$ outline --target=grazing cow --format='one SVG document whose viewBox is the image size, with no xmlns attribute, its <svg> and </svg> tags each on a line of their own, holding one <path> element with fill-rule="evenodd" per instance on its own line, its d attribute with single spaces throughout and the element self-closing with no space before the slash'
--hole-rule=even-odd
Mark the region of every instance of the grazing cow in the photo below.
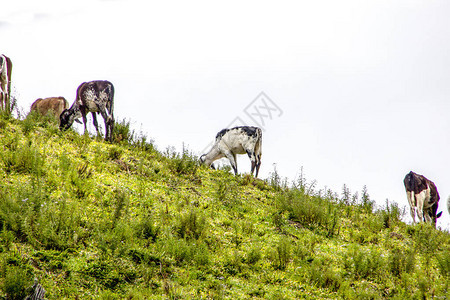
<svg viewBox="0 0 450 300">
<path fill-rule="evenodd" d="M 69 104 L 67 100 L 63 97 L 50 97 L 42 99 L 42 98 L 37 99 L 31 106 L 30 112 L 31 111 L 36 111 L 40 114 L 42 115 L 46 115 L 47 113 L 51 113 L 53 115 L 59 120 L 61 114 L 64 110 L 69 108 Z"/>
<path fill-rule="evenodd" d="M 12 64 L 11 59 L 6 56 L 2 54 L 0 56 L 0 110 L 4 110 L 9 108 L 10 104 L 11 84 L 11 80 Z"/>
<path fill-rule="evenodd" d="M 404 179 L 404 183 L 410 208 L 410 211 L 414 224 L 416 212 L 420 222 L 424 221 L 436 225 L 436 219 L 441 216 L 442 212 L 436 214 L 440 197 L 436 187 L 434 183 L 423 176 L 412 172 L 412 171 L 406 175 Z"/>
<path fill-rule="evenodd" d="M 255 169 L 256 171 L 255 177 L 257 177 L 261 163 L 261 155 L 262 133 L 261 129 L 257 127 L 246 126 L 236 127 L 229 129 L 223 129 L 217 134 L 215 142 L 211 150 L 207 154 L 203 154 L 200 158 L 201 162 L 210 167 L 215 160 L 225 157 L 229 159 L 235 174 L 237 174 L 237 169 L 236 154 L 243 154 L 247 153 L 251 161 L 251 175 Z"/>
<path fill-rule="evenodd" d="M 106 133 L 105 134 L 105 140 L 112 141 L 112 134 L 114 126 L 113 105 L 114 91 L 114 87 L 112 83 L 108 81 L 92 81 L 83 83 L 77 88 L 76 99 L 70 108 L 63 111 L 60 116 L 60 130 L 67 130 L 73 123 L 75 119 L 82 117 L 84 124 L 84 132 L 87 132 L 86 124 L 87 122 L 87 113 L 91 112 L 93 117 L 93 123 L 96 129 L 98 135 L 99 135 L 98 122 L 97 124 L 96 113 L 100 112 L 104 120 Z"/>
</svg>

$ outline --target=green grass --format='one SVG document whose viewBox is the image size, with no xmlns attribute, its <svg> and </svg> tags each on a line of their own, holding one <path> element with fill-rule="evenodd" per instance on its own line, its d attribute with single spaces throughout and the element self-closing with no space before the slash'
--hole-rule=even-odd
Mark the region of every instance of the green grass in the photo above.
<svg viewBox="0 0 450 300">
<path fill-rule="evenodd" d="M 199 165 L 196 157 L 186 149 L 179 153 L 169 150 L 159 153 L 151 140 L 130 130 L 128 120 L 117 123 L 114 144 L 79 134 L 72 130 L 62 133 L 58 129 L 57 122 L 32 116 L 23 121 L 2 116 L 0 120 L 0 271 L 0 299 L 23 299 L 35 279 L 45 288 L 47 299 L 361 299 L 449 299 L 450 251 L 450 234 L 423 224 L 411 226 L 401 222 L 403 211 L 394 202 L 377 209 L 365 187 L 360 198 L 345 186 L 341 197 L 329 190 L 316 190 L 314 182 L 308 183 L 304 177 L 292 185 L 275 172 L 266 180 L 255 179 L 248 175 L 235 176 L 225 170 L 211 170 Z"/>
</svg>

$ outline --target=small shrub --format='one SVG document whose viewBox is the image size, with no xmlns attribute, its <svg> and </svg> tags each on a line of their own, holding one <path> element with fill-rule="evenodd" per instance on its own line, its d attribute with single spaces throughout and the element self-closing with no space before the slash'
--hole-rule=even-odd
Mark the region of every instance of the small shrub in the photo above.
<svg viewBox="0 0 450 300">
<path fill-rule="evenodd" d="M 198 158 L 183 147 L 181 155 L 177 153 L 168 151 L 169 163 L 169 169 L 173 172 L 177 174 L 190 175 L 195 175 L 199 166 Z"/>
<path fill-rule="evenodd" d="M 330 237 L 334 236 L 339 230 L 339 209 L 337 205 L 330 200 L 319 196 L 311 196 L 304 193 L 299 190 L 293 189 L 278 196 L 278 204 L 281 210 L 289 212 L 289 218 L 294 221 L 298 222 L 303 226 L 312 229 L 318 229 L 324 231 L 327 236 Z"/>
<path fill-rule="evenodd" d="M 29 271 L 20 267 L 14 266 L 7 266 L 5 276 L 2 285 L 3 292 L 7 295 L 7 299 L 16 299 L 20 300 L 24 299 L 27 295 L 28 290 L 33 284 L 32 280 L 33 276 Z"/>
<path fill-rule="evenodd" d="M 339 272 L 333 270 L 332 266 L 330 266 L 330 262 L 324 259 L 320 258 L 321 259 L 315 259 L 312 263 L 309 270 L 308 274 L 310 282 L 318 286 L 323 288 L 327 288 L 333 291 L 338 291 L 343 281 L 343 280 Z"/>
<path fill-rule="evenodd" d="M 44 170 L 44 160 L 36 148 L 32 145 L 32 141 L 30 140 L 22 145 L 16 140 L 17 145 L 14 145 L 12 151 L 6 151 L 2 154 L 1 159 L 3 163 L 6 172 L 9 173 L 13 172 L 34 174 L 37 175 L 41 175 Z"/>
<path fill-rule="evenodd" d="M 277 252 L 277 253 L 278 263 L 277 261 L 278 266 L 281 270 L 285 270 L 291 258 L 291 251 L 290 242 L 287 238 L 283 237 L 284 238 L 281 238 L 276 248 Z"/>
<path fill-rule="evenodd" d="M 121 121 L 115 122 L 113 130 L 113 141 L 117 143 L 121 143 L 130 144 L 134 143 L 135 139 L 135 132 L 130 127 L 130 120 L 122 119 Z"/>
<path fill-rule="evenodd" d="M 388 260 L 388 264 L 390 272 L 395 276 L 401 278 L 404 273 L 410 273 L 414 270 L 416 262 L 414 249 L 405 249 L 407 250 L 399 249 L 393 249 L 389 253 Z"/>
<path fill-rule="evenodd" d="M 438 263 L 438 265 L 437 265 L 440 272 L 443 277 L 449 279 L 450 277 L 450 248 L 448 247 L 441 252 L 436 254 L 436 258 Z"/>
<path fill-rule="evenodd" d="M 223 266 L 225 271 L 230 275 L 233 276 L 241 272 L 242 272 L 243 268 L 242 261 L 243 261 L 243 257 L 241 256 L 237 250 L 235 250 L 232 255 L 227 255 L 224 262 Z"/>
<path fill-rule="evenodd" d="M 262 257 L 262 252 L 260 247 L 253 246 L 248 252 L 245 261 L 250 265 L 255 265 Z"/>
<path fill-rule="evenodd" d="M 272 220 L 276 228 L 279 229 L 285 224 L 285 222 L 283 218 L 283 214 L 279 212 L 276 212 L 272 213 Z"/>
<path fill-rule="evenodd" d="M 125 221 L 120 221 L 111 229 L 107 227 L 101 230 L 94 236 L 99 248 L 102 252 L 102 254 L 107 255 L 111 250 L 112 255 L 122 256 L 126 255 L 129 248 L 134 243 L 134 239 L 135 233 L 129 223 Z"/>
<path fill-rule="evenodd" d="M 226 201 L 228 192 L 228 187 L 226 182 L 222 180 L 218 180 L 217 183 L 217 187 L 215 190 L 216 196 L 218 201 L 223 203 L 224 202 Z"/>
<path fill-rule="evenodd" d="M 191 241 L 183 239 L 181 240 L 169 238 L 165 240 L 160 240 L 161 249 L 173 259 L 175 260 L 176 264 L 180 266 L 184 263 L 190 263 L 192 262 L 199 266 L 203 266 L 208 265 L 210 260 L 210 256 L 208 248 L 206 244 L 196 241 Z"/>
<path fill-rule="evenodd" d="M 291 259 L 291 248 L 289 240 L 285 237 L 281 237 L 275 247 L 271 249 L 270 248 L 267 250 L 266 257 L 271 261 L 272 265 L 275 269 L 285 270 Z"/>
<path fill-rule="evenodd" d="M 373 211 L 375 205 L 375 201 L 371 200 L 367 190 L 367 188 L 368 187 L 364 186 L 362 192 L 361 200 L 361 204 L 360 205 L 364 213 L 371 214 Z"/>
<path fill-rule="evenodd" d="M 127 208 L 128 204 L 129 201 L 126 193 L 122 190 L 116 190 L 115 192 L 116 206 L 113 217 L 112 226 L 113 229 L 116 225 L 116 224 L 121 217 L 123 213 Z"/>
<path fill-rule="evenodd" d="M 121 156 L 123 152 L 122 148 L 118 147 L 113 145 L 114 146 L 109 147 L 108 152 L 108 158 L 111 160 L 118 160 Z"/>
<path fill-rule="evenodd" d="M 188 213 L 185 213 L 180 216 L 178 220 L 178 224 L 176 226 L 176 230 L 178 235 L 182 238 L 190 238 L 199 239 L 203 234 L 206 228 L 206 218 L 198 213 L 195 209 L 191 209 Z"/>
<path fill-rule="evenodd" d="M 390 228 L 401 221 L 401 218 L 404 213 L 402 212 L 397 203 L 389 203 L 389 200 L 386 200 L 386 207 L 378 212 L 378 215 L 381 220 L 384 227 L 385 228 Z"/>
<path fill-rule="evenodd" d="M 150 241 L 155 242 L 160 232 L 160 228 L 155 225 L 150 215 L 144 217 L 138 224 L 136 228 L 137 235 L 142 238 L 152 240 Z"/>
<path fill-rule="evenodd" d="M 379 274 L 379 270 L 382 270 L 385 264 L 385 263 L 382 257 L 376 250 L 374 247 L 372 248 L 365 249 L 355 244 L 350 246 L 349 250 L 344 257 L 344 266 L 348 273 L 353 276 L 357 279 L 376 279 Z"/>
</svg>

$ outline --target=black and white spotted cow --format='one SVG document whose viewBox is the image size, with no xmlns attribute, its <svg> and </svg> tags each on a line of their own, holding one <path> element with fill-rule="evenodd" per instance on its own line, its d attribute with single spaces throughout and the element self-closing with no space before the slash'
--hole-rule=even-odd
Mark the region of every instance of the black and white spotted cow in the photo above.
<svg viewBox="0 0 450 300">
<path fill-rule="evenodd" d="M 212 166 L 212 163 L 216 160 L 225 157 L 230 161 L 235 174 L 237 174 L 237 167 L 236 154 L 243 154 L 247 153 L 251 161 L 251 175 L 256 169 L 255 177 L 257 177 L 261 163 L 261 157 L 262 133 L 261 128 L 249 126 L 242 126 L 229 129 L 222 129 L 216 136 L 215 142 L 211 150 L 207 154 L 203 154 L 200 158 L 201 162 L 208 166 Z"/>
<path fill-rule="evenodd" d="M 7 109 L 9 106 L 11 90 L 11 82 L 12 64 L 11 59 L 5 55 L 1 54 L 0 57 L 0 109 L 3 110 Z"/>
<path fill-rule="evenodd" d="M 60 116 L 60 130 L 67 130 L 73 123 L 77 119 L 81 117 L 83 118 L 85 134 L 87 131 L 86 125 L 87 121 L 87 114 L 91 111 L 93 118 L 93 123 L 99 135 L 98 122 L 97 124 L 96 113 L 99 112 L 102 116 L 105 123 L 105 140 L 110 141 L 112 140 L 112 134 L 114 126 L 113 106 L 114 104 L 114 87 L 112 83 L 108 81 L 91 81 L 83 83 L 77 88 L 76 99 L 70 108 L 63 111 Z"/>
<path fill-rule="evenodd" d="M 406 175 L 404 179 L 404 183 L 410 208 L 410 212 L 415 224 L 415 213 L 418 217 L 420 222 L 424 221 L 436 225 L 436 220 L 441 216 L 442 212 L 437 214 L 438 204 L 440 197 L 436 187 L 434 183 L 423 176 L 415 173 L 412 171 Z"/>
</svg>

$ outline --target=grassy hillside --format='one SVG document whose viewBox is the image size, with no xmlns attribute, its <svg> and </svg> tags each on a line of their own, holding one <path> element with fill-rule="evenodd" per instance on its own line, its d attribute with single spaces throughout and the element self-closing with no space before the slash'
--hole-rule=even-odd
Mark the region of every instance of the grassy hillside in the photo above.
<svg viewBox="0 0 450 300">
<path fill-rule="evenodd" d="M 395 204 L 387 203 L 384 208 L 375 208 L 366 190 L 357 195 L 350 194 L 346 188 L 341 196 L 329 190 L 317 190 L 303 178 L 288 186 L 276 173 L 263 182 L 246 175 L 235 176 L 224 170 L 214 171 L 198 165 L 196 158 L 187 152 L 157 151 L 152 143 L 130 131 L 126 121 L 116 126 L 116 142 L 112 144 L 71 131 L 61 133 L 54 122 L 32 116 L 25 120 L 0 118 L 0 299 L 23 299 L 36 279 L 44 288 L 48 299 L 329 299 L 449 299 L 450 251 L 450 234 L 424 225 L 409 226 L 400 221 L 401 211 Z"/>
</svg>

